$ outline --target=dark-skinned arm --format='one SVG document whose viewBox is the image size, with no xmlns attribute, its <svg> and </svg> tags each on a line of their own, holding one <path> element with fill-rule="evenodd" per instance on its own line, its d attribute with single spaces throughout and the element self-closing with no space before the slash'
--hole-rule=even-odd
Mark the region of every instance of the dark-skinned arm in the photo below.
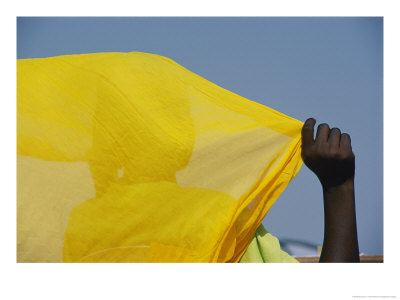
<svg viewBox="0 0 400 300">
<path fill-rule="evenodd" d="M 311 118 L 304 123 L 302 131 L 302 155 L 305 165 L 308 167 L 316 174 L 320 181 L 323 189 L 324 213 L 325 218 L 324 225 L 324 239 L 323 246 L 320 258 L 320 262 L 359 262 L 359 254 L 356 221 L 354 187 L 355 157 L 352 151 L 350 135 L 343 133 L 337 128 L 330 129 L 327 124 L 319 124 L 315 139 L 314 134 L 315 119 Z"/>
</svg>

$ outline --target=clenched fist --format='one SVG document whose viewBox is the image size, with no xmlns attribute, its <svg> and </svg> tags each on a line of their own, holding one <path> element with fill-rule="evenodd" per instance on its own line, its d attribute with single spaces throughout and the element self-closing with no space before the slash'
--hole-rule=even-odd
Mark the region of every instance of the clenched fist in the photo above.
<svg viewBox="0 0 400 300">
<path fill-rule="evenodd" d="M 317 131 L 315 140 L 314 138 L 314 127 L 317 120 L 310 118 L 306 120 L 302 129 L 302 156 L 305 164 L 309 168 L 317 175 L 322 185 L 324 190 L 340 185 L 350 180 L 354 180 L 355 166 L 355 157 L 352 151 L 350 135 L 343 133 L 337 128 L 330 129 L 327 124 L 319 124 Z"/>
</svg>

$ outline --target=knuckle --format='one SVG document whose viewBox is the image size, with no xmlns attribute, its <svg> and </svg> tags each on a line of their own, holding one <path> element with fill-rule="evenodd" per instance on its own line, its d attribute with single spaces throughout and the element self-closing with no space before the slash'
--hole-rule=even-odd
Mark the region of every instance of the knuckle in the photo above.
<svg viewBox="0 0 400 300">
<path fill-rule="evenodd" d="M 319 153 L 323 152 L 324 148 L 324 145 L 320 142 L 319 142 L 315 144 L 315 153 Z"/>
<path fill-rule="evenodd" d="M 310 152 L 309 147 L 307 147 L 304 145 L 302 145 L 301 148 L 301 152 L 305 154 L 308 154 Z"/>
<path fill-rule="evenodd" d="M 342 158 L 345 159 L 353 159 L 354 157 L 354 155 L 352 151 L 350 150 L 351 151 L 346 151 L 342 153 Z"/>
<path fill-rule="evenodd" d="M 341 153 L 337 150 L 339 149 L 334 148 L 330 148 L 328 154 L 329 152 L 329 155 L 330 157 L 339 159 L 341 155 Z"/>
<path fill-rule="evenodd" d="M 317 155 L 323 158 L 329 158 L 331 155 L 329 151 L 329 150 L 324 147 L 319 147 L 317 153 Z"/>
<path fill-rule="evenodd" d="M 303 148 L 302 153 L 302 155 L 306 157 L 310 157 L 314 155 L 314 151 L 312 149 L 308 148 Z"/>
</svg>

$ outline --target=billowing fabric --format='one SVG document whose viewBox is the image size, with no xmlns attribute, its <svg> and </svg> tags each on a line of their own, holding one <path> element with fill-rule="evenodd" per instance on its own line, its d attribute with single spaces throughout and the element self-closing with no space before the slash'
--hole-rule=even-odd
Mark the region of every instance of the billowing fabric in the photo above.
<svg viewBox="0 0 400 300">
<path fill-rule="evenodd" d="M 242 256 L 239 263 L 298 263 L 298 261 L 280 248 L 279 240 L 265 229 L 262 224 L 257 228 L 257 229 L 255 234 L 243 256 Z"/>
<path fill-rule="evenodd" d="M 252 239 L 257 228 L 271 206 L 301 167 L 300 142 L 302 122 L 228 91 L 187 70 L 170 59 L 157 55 L 133 52 L 129 53 L 103 53 L 63 56 L 40 59 L 23 59 L 17 61 L 17 187 L 17 260 L 23 262 L 238 262 Z"/>
</svg>

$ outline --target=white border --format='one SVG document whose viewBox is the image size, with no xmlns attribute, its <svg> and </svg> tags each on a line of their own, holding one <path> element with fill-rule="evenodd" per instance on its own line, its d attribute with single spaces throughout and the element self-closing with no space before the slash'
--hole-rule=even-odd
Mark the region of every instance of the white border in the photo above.
<svg viewBox="0 0 400 300">
<path fill-rule="evenodd" d="M 277 1 L 273 3 L 265 1 L 158 1 L 64 1 L 17 1 L 2 12 L 1 80 L 2 94 L 1 126 L 4 137 L 2 145 L 2 187 L 6 189 L 1 200 L 4 204 L 0 210 L 1 232 L 2 287 L 0 293 L 5 294 L 2 299 L 120 299 L 163 299 L 167 298 L 190 299 L 225 299 L 234 298 L 249 299 L 255 297 L 275 299 L 350 299 L 354 296 L 400 296 L 398 285 L 398 268 L 399 234 L 396 229 L 400 228 L 398 220 L 400 198 L 396 189 L 399 161 L 397 155 L 399 137 L 397 119 L 399 95 L 399 42 L 397 37 L 400 26 L 396 8 L 396 1 Z M 244 16 L 384 16 L 384 86 L 385 90 L 384 109 L 384 180 L 384 244 L 385 264 L 337 264 L 327 265 L 309 264 L 293 265 L 271 264 L 217 264 L 182 264 L 178 265 L 162 264 L 92 264 L 16 264 L 15 195 L 15 136 L 15 100 L 16 16 L 46 16 Z"/>
</svg>

